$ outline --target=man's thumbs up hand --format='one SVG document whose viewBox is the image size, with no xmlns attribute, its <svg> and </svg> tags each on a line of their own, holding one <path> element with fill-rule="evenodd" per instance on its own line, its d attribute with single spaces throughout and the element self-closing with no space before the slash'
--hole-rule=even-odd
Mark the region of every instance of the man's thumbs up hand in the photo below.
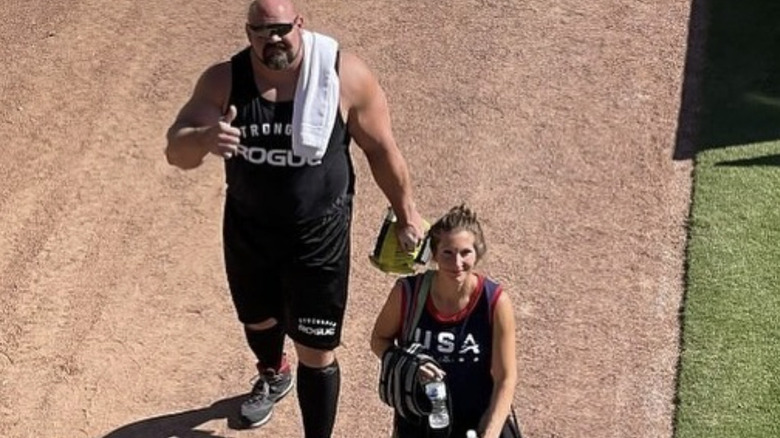
<svg viewBox="0 0 780 438">
<path fill-rule="evenodd" d="M 230 125 L 237 116 L 237 108 L 232 104 L 227 111 L 220 119 L 216 125 L 209 129 L 209 151 L 214 154 L 229 159 L 236 155 L 240 141 L 240 137 L 241 131 L 237 128 Z"/>
</svg>

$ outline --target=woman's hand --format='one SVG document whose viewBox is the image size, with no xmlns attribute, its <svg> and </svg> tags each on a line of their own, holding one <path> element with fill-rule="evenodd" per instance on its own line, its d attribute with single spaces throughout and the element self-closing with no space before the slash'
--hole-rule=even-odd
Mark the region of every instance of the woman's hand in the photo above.
<svg viewBox="0 0 780 438">
<path fill-rule="evenodd" d="M 419 367 L 418 372 L 418 376 L 419 380 L 423 385 L 432 381 L 442 381 L 446 375 L 444 371 L 432 363 L 427 362 Z"/>
</svg>

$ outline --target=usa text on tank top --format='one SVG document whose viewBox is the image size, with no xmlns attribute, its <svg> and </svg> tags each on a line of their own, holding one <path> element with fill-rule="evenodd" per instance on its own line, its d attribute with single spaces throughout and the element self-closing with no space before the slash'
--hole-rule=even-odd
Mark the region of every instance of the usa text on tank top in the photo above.
<svg viewBox="0 0 780 438">
<path fill-rule="evenodd" d="M 300 223 L 326 214 L 336 201 L 354 191 L 354 172 L 348 148 L 351 139 L 339 110 L 325 155 L 320 160 L 308 159 L 294 155 L 291 142 L 293 101 L 271 102 L 261 97 L 257 89 L 252 71 L 249 47 L 233 56 L 231 60 L 232 78 L 230 104 L 237 106 L 237 118 L 231 123 L 241 131 L 241 143 L 236 157 L 226 160 L 227 193 L 241 204 L 246 209 L 255 213 L 259 222 L 276 225 Z"/>
<path fill-rule="evenodd" d="M 446 380 L 452 394 L 453 408 L 457 416 L 480 414 L 489 404 L 493 383 L 490 372 L 492 349 L 492 308 L 501 290 L 499 285 L 487 278 L 480 275 L 476 291 L 468 305 L 461 313 L 448 318 L 438 314 L 429 295 L 425 308 L 413 336 L 413 340 L 425 346 L 427 350 L 441 365 L 446 373 Z"/>
</svg>

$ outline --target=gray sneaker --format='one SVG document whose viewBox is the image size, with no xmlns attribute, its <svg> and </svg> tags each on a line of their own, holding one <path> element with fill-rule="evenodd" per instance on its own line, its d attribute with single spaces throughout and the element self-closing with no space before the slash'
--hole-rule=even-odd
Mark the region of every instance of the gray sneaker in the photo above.
<svg viewBox="0 0 780 438">
<path fill-rule="evenodd" d="M 288 394 L 293 387 L 293 381 L 292 374 L 288 366 L 286 370 L 278 372 L 272 369 L 264 370 L 258 377 L 247 400 L 244 401 L 241 406 L 241 417 L 248 427 L 253 428 L 261 426 L 270 420 L 273 410 L 274 404 Z"/>
</svg>

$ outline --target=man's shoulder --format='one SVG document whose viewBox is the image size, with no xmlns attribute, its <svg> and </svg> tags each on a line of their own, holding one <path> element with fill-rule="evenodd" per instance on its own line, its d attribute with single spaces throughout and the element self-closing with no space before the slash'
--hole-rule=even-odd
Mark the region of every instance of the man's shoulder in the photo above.
<svg viewBox="0 0 780 438">
<path fill-rule="evenodd" d="M 212 80 L 229 79 L 232 68 L 231 61 L 228 60 L 215 63 L 207 67 L 203 74 L 203 76 Z"/>
<path fill-rule="evenodd" d="M 342 97 L 351 102 L 358 102 L 363 101 L 374 92 L 377 82 L 375 76 L 366 63 L 358 56 L 350 52 L 340 51 L 339 76 L 340 80 Z"/>
<path fill-rule="evenodd" d="M 204 70 L 199 79 L 193 97 L 194 99 L 204 100 L 218 104 L 222 107 L 228 96 L 232 81 L 231 76 L 231 66 L 229 61 L 223 61 L 211 65 Z"/>
<path fill-rule="evenodd" d="M 347 80 L 366 73 L 370 71 L 365 61 L 357 55 L 355 53 L 343 50 L 339 50 L 339 72 L 342 79 L 347 78 Z"/>
<path fill-rule="evenodd" d="M 221 80 L 229 79 L 233 66 L 245 62 L 250 62 L 250 53 L 248 47 L 237 52 L 228 58 L 211 64 L 204 72 L 204 76 L 209 76 L 216 79 L 223 79 Z"/>
</svg>

